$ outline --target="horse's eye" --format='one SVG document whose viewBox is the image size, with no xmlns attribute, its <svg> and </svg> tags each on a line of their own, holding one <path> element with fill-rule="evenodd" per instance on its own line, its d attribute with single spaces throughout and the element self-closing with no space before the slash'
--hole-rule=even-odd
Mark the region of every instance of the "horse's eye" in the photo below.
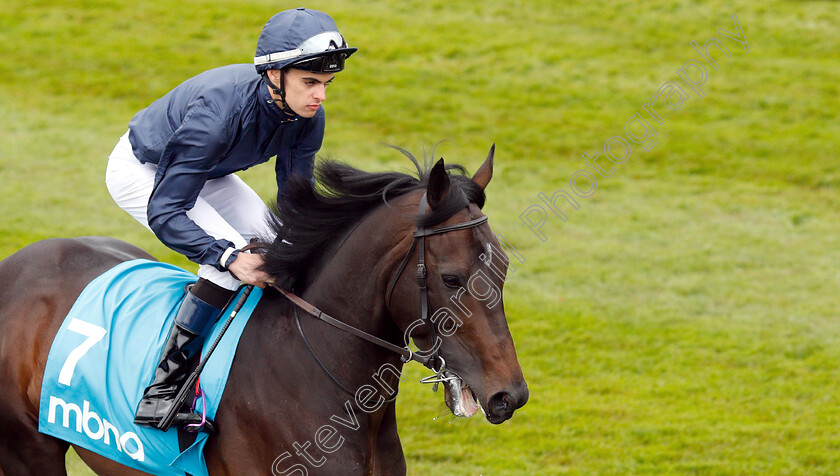
<svg viewBox="0 0 840 476">
<path fill-rule="evenodd" d="M 452 275 L 442 275 L 442 279 L 444 283 L 447 287 L 453 288 L 457 288 L 461 287 L 461 283 L 460 279 L 456 276 Z"/>
</svg>

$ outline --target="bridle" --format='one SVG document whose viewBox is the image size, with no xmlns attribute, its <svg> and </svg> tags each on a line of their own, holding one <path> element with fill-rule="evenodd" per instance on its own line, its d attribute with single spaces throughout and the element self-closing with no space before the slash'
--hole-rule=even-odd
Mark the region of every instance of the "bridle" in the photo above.
<svg viewBox="0 0 840 476">
<path fill-rule="evenodd" d="M 483 216 L 469 221 L 438 228 L 426 228 L 418 225 L 413 234 L 414 239 L 410 248 L 403 260 L 393 280 L 389 286 L 386 296 L 386 306 L 390 309 L 391 296 L 398 281 L 405 269 L 415 249 L 419 249 L 416 277 L 420 292 L 421 321 L 431 328 L 432 342 L 438 341 L 436 328 L 430 318 L 430 302 L 428 297 L 427 276 L 427 269 L 425 265 L 425 237 L 427 236 L 476 227 L 486 222 L 489 217 Z M 420 355 L 427 358 L 426 362 L 420 362 L 438 374 L 442 374 L 446 363 L 440 355 L 438 347 L 429 356 Z M 427 206 L 427 197 L 425 193 L 419 202 L 420 214 L 424 213 Z M 435 363 L 440 364 L 436 370 Z"/>
<path fill-rule="evenodd" d="M 319 365 L 327 374 L 334 383 L 351 396 L 356 396 L 335 378 L 318 358 L 309 344 L 300 325 L 296 310 L 297 306 L 314 317 L 348 333 L 400 355 L 402 362 L 415 361 L 434 371 L 435 375 L 422 379 L 421 382 L 434 384 L 434 389 L 437 390 L 437 384 L 452 378 L 443 376 L 446 365 L 438 347 L 428 355 L 423 352 L 414 353 L 408 346 L 401 347 L 336 319 L 294 294 L 271 284 L 275 288 L 295 305 L 295 317 L 299 331 L 308 349 Z M 432 342 L 437 342 L 437 330 L 430 318 L 430 304 L 427 283 L 427 271 L 425 263 L 425 237 L 428 236 L 477 227 L 488 221 L 487 215 L 461 223 L 437 228 L 428 228 L 418 225 L 413 234 L 413 242 L 401 263 L 395 276 L 388 288 L 386 296 L 386 306 L 390 309 L 391 294 L 415 250 L 418 249 L 419 259 L 416 276 L 420 291 L 421 321 L 431 328 Z M 420 215 L 425 213 L 428 204 L 425 192 L 420 201 L 419 208 Z M 387 401 L 393 401 L 396 397 L 397 391 Z"/>
</svg>

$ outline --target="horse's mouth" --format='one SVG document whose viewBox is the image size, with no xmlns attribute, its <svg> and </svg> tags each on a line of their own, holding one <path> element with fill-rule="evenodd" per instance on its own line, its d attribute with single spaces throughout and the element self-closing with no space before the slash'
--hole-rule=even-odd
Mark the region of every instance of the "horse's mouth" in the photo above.
<svg viewBox="0 0 840 476">
<path fill-rule="evenodd" d="M 475 394 L 471 388 L 455 373 L 450 371 L 445 371 L 443 375 L 445 380 L 444 397 L 447 406 L 455 416 L 460 417 L 468 418 L 474 415 L 481 407 Z"/>
</svg>

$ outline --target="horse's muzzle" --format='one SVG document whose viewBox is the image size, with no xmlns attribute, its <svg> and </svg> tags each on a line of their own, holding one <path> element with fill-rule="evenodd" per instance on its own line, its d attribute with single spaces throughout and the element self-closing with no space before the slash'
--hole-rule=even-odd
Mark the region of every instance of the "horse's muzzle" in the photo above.
<svg viewBox="0 0 840 476">
<path fill-rule="evenodd" d="M 519 409 L 528 401 L 529 395 L 527 384 L 522 380 L 505 391 L 499 392 L 489 398 L 486 413 L 486 417 L 489 422 L 493 424 L 499 424 L 511 418 L 515 410 Z"/>
</svg>

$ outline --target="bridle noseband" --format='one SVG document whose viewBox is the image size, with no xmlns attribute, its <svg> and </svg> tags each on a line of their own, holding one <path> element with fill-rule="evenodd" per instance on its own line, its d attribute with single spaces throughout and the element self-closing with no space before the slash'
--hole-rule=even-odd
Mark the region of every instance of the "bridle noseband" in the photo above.
<svg viewBox="0 0 840 476">
<path fill-rule="evenodd" d="M 445 362 L 438 347 L 429 356 L 421 352 L 415 353 L 407 346 L 403 348 L 336 319 L 292 293 L 271 284 L 274 288 L 307 313 L 339 329 L 400 355 L 402 362 L 415 361 L 432 370 L 435 375 L 422 379 L 422 383 L 433 383 L 435 391 L 439 382 L 447 380 L 443 375 L 445 368 Z M 414 239 L 410 248 L 402 261 L 394 278 L 388 288 L 386 296 L 386 305 L 390 310 L 390 299 L 396 284 L 404 271 L 415 249 L 419 249 L 419 256 L 417 268 L 417 280 L 420 291 L 421 321 L 430 327 L 434 343 L 437 339 L 437 330 L 430 318 L 430 305 L 427 282 L 427 271 L 425 263 L 425 237 L 428 236 L 477 227 L 488 221 L 487 215 L 461 223 L 437 228 L 428 228 L 418 225 L 413 234 Z M 340 388 L 350 395 L 356 395 L 335 379 L 316 355 L 307 341 L 295 312 L 298 328 L 310 352 L 319 365 Z M 419 214 L 424 215 L 428 204 L 425 192 L 419 203 Z M 396 393 L 387 401 L 391 401 L 396 397 Z"/>
</svg>

